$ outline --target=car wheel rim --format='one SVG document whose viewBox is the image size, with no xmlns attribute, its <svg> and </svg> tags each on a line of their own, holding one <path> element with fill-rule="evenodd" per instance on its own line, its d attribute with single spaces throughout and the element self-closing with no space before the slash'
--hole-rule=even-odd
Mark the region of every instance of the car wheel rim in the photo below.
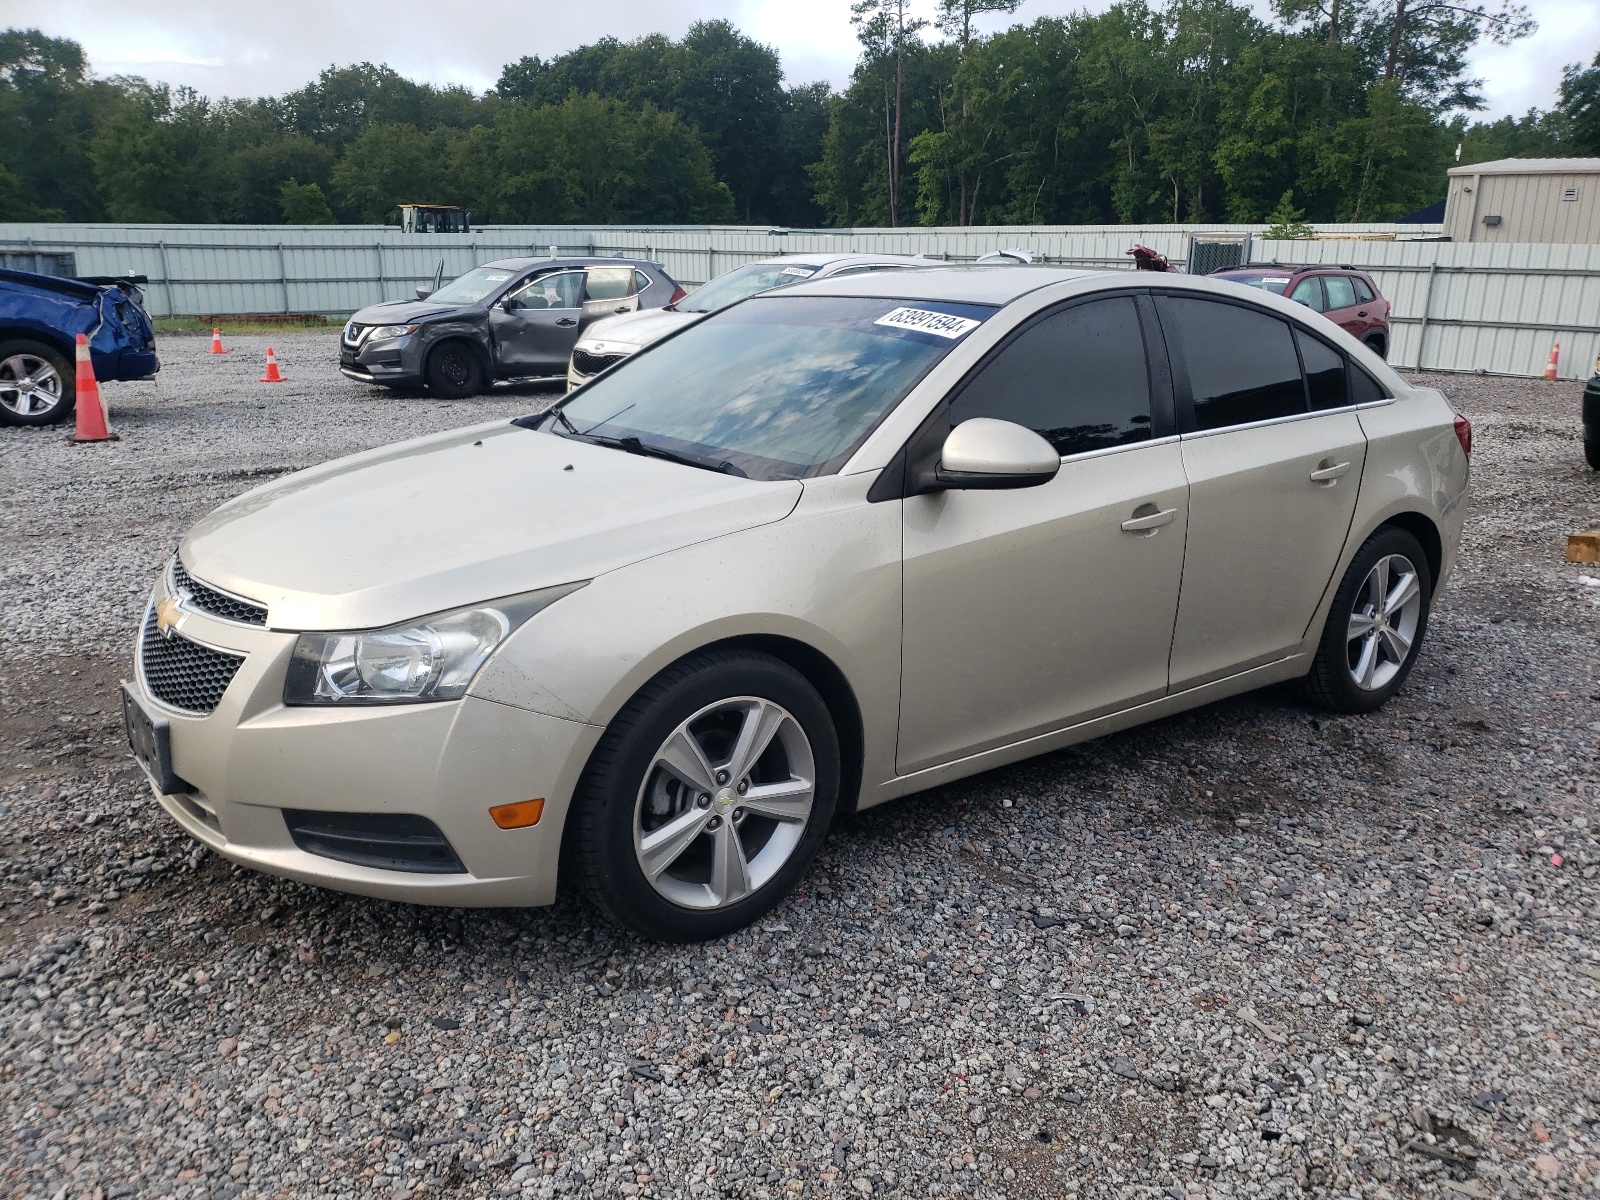
<svg viewBox="0 0 1600 1200">
<path fill-rule="evenodd" d="M 10 412 L 19 416 L 36 416 L 49 412 L 61 402 L 62 380 L 58 371 L 47 359 L 26 353 L 13 355 L 0 362 L 0 405 Z"/>
<path fill-rule="evenodd" d="M 442 372 L 450 385 L 458 387 L 464 386 L 468 380 L 469 371 L 467 362 L 460 355 L 449 355 L 442 362 Z"/>
<path fill-rule="evenodd" d="M 1417 567 L 1405 556 L 1396 554 L 1383 557 L 1373 566 L 1357 593 L 1347 625 L 1347 667 L 1355 685 L 1366 691 L 1378 691 L 1388 686 L 1403 668 L 1413 648 L 1422 612 L 1422 595 Z"/>
<path fill-rule="evenodd" d="M 810 741 L 791 713 L 769 700 L 749 696 L 726 699 L 701 709 L 677 727 L 655 752 L 639 789 L 633 825 L 635 856 L 645 877 L 659 895 L 683 907 L 710 911 L 734 905 L 766 884 L 794 854 L 806 832 L 815 798 L 815 767 Z"/>
</svg>

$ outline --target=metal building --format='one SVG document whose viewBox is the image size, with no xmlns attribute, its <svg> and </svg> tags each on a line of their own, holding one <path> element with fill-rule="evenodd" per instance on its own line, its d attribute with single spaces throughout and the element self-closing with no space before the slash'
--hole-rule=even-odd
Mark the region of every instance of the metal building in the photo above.
<svg viewBox="0 0 1600 1200">
<path fill-rule="evenodd" d="M 1600 158 L 1530 159 L 1510 158 L 1450 168 L 1443 232 L 1455 242 L 1600 244 Z"/>
</svg>

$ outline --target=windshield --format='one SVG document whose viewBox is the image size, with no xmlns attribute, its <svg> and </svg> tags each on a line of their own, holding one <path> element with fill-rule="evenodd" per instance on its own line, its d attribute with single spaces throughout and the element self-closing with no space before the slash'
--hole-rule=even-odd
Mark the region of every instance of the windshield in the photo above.
<svg viewBox="0 0 1600 1200">
<path fill-rule="evenodd" d="M 571 437 L 575 433 L 609 439 L 638 438 L 639 448 L 669 451 L 709 466 L 767 480 L 810 477 L 834 472 L 925 373 L 995 310 L 989 306 L 880 299 L 780 295 L 755 299 L 696 324 L 619 364 L 574 394 L 545 428 Z"/>
<path fill-rule="evenodd" d="M 1228 281 L 1269 291 L 1282 296 L 1291 280 L 1291 275 L 1285 274 L 1279 275 L 1228 275 L 1220 277 Z"/>
<path fill-rule="evenodd" d="M 430 301 L 448 303 L 469 304 L 479 302 L 496 291 L 514 276 L 515 272 L 506 268 L 483 266 L 474 269 L 456 278 L 428 297 Z"/>
<path fill-rule="evenodd" d="M 755 294 L 805 279 L 816 273 L 819 267 L 809 264 L 761 264 L 757 263 L 734 269 L 701 286 L 676 305 L 676 311 L 700 313 L 714 312 Z"/>
</svg>

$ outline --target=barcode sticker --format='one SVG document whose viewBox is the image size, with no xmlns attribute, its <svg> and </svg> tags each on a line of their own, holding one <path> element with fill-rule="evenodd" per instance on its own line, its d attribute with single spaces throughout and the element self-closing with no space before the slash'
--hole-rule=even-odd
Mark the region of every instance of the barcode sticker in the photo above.
<svg viewBox="0 0 1600 1200">
<path fill-rule="evenodd" d="M 931 334 L 953 340 L 963 336 L 979 325 L 979 321 L 938 312 L 907 307 L 895 309 L 876 320 L 873 324 Z"/>
<path fill-rule="evenodd" d="M 780 273 L 784 276 L 797 276 L 803 278 L 808 277 L 815 273 L 814 269 L 801 267 L 787 267 Z"/>
</svg>

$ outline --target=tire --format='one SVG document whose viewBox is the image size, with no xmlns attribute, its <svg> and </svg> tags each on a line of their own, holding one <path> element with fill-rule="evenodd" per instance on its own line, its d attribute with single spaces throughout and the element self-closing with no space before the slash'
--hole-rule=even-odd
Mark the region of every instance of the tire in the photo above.
<svg viewBox="0 0 1600 1200">
<path fill-rule="evenodd" d="M 1387 348 L 1385 339 L 1379 336 L 1373 336 L 1365 339 L 1365 344 L 1379 357 L 1386 360 L 1386 350 Z"/>
<path fill-rule="evenodd" d="M 1432 596 L 1431 567 L 1417 538 L 1396 527 L 1384 527 L 1372 535 L 1357 552 L 1337 591 L 1311 669 L 1302 686 L 1313 702 L 1340 713 L 1369 713 L 1383 706 L 1403 685 L 1415 662 L 1425 636 Z M 1415 579 L 1411 594 L 1401 601 L 1401 581 L 1407 573 Z M 1381 587 L 1386 598 L 1381 605 L 1374 604 Z M 1352 638 L 1351 630 L 1364 627 L 1368 631 Z M 1400 643 L 1405 649 L 1397 662 L 1395 657 Z M 1381 607 L 1382 621 L 1371 620 Z"/>
<path fill-rule="evenodd" d="M 75 405 L 75 366 L 51 346 L 27 340 L 0 342 L 0 425 L 41 426 L 60 422 L 73 412 Z"/>
<path fill-rule="evenodd" d="M 1592 470 L 1600 471 L 1600 436 L 1586 436 L 1584 440 L 1584 453 L 1588 465 Z"/>
<path fill-rule="evenodd" d="M 453 341 L 441 344 L 430 352 L 426 373 L 426 379 L 429 390 L 444 398 L 464 398 L 479 394 L 484 390 L 486 379 L 482 361 L 475 349 L 464 342 Z"/>
<path fill-rule="evenodd" d="M 753 650 L 721 650 L 699 653 L 669 668 L 646 685 L 613 720 L 585 769 L 569 820 L 571 865 L 586 893 L 614 921 L 651 939 L 687 943 L 724 936 L 762 917 L 787 895 L 810 864 L 826 834 L 838 800 L 840 747 L 828 709 L 816 690 L 793 666 Z M 749 731 L 763 748 L 752 767 L 742 773 L 741 735 Z"/>
</svg>

